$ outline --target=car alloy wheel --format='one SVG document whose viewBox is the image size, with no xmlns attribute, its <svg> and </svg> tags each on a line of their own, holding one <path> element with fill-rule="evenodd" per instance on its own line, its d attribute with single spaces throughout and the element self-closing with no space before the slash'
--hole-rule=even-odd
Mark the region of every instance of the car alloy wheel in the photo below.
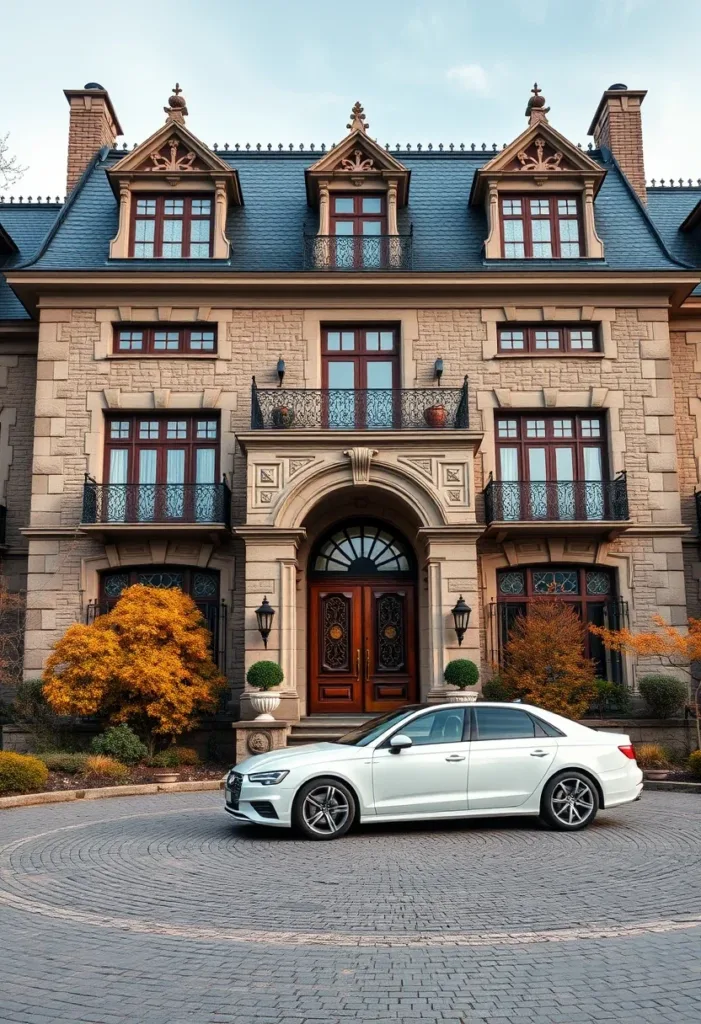
<svg viewBox="0 0 701 1024">
<path fill-rule="evenodd" d="M 575 776 L 563 776 L 557 780 L 549 799 L 550 807 L 553 816 L 559 824 L 567 828 L 575 828 L 584 824 L 592 817 L 596 810 L 597 802 L 592 786 L 581 777 Z"/>
<path fill-rule="evenodd" d="M 305 823 L 310 830 L 325 835 L 338 833 L 346 823 L 350 814 L 350 806 L 345 794 L 336 786 L 329 784 L 314 789 L 305 797 L 302 811 Z"/>
</svg>

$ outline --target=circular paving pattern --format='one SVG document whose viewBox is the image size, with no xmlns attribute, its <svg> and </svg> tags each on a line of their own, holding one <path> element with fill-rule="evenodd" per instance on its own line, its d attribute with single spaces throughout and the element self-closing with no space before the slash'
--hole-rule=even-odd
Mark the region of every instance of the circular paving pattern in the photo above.
<svg viewBox="0 0 701 1024">
<path fill-rule="evenodd" d="M 137 933 L 232 942 L 301 945 L 413 946 L 494 945 L 620 937 L 685 930 L 701 923 L 701 806 L 693 796 L 672 797 L 650 793 L 639 803 L 603 813 L 589 831 L 568 834 L 546 831 L 530 820 L 502 819 L 362 828 L 338 842 L 310 844 L 284 831 L 265 831 L 235 823 L 223 814 L 220 794 L 162 798 L 147 811 L 137 811 L 130 799 L 119 800 L 120 810 L 91 807 L 89 820 L 82 821 L 71 804 L 43 831 L 38 813 L 24 834 L 0 845 L 0 905 L 58 920 Z"/>
</svg>

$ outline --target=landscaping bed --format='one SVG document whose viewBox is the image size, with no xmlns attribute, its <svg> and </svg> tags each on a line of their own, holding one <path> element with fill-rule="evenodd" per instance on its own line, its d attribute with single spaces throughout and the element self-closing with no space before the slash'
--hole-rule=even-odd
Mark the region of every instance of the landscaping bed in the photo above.
<svg viewBox="0 0 701 1024">
<path fill-rule="evenodd" d="M 117 782 L 108 776 L 95 775 L 87 777 L 73 773 L 50 771 L 46 785 L 42 787 L 42 791 L 49 792 L 92 789 L 118 785 L 136 785 L 156 782 L 155 774 L 161 769 L 138 765 L 129 768 L 128 778 L 121 782 Z M 178 768 L 179 782 L 220 780 L 232 765 L 221 764 L 205 764 L 196 766 Z M 16 795 L 11 792 L 4 795 Z"/>
</svg>

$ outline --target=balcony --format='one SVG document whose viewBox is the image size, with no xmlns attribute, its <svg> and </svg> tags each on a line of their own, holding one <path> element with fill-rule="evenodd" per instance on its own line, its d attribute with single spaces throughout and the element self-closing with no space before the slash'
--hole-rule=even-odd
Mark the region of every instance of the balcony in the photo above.
<svg viewBox="0 0 701 1024">
<path fill-rule="evenodd" d="M 542 533 L 547 526 L 548 532 L 579 533 L 602 533 L 614 536 L 624 531 L 629 522 L 629 512 L 626 476 L 624 471 L 612 481 L 536 482 L 506 482 L 490 479 L 484 491 L 484 502 L 487 533 L 504 537 L 518 533 Z"/>
<path fill-rule="evenodd" d="M 412 241 L 413 237 L 411 233 L 402 235 L 349 236 L 325 235 L 304 235 L 304 269 L 310 271 L 339 272 L 371 272 L 410 271 L 412 267 Z"/>
<path fill-rule="evenodd" d="M 187 532 L 206 531 L 229 531 L 231 524 L 231 492 L 226 482 L 206 484 L 99 484 L 88 476 L 84 484 L 81 525 L 82 529 L 147 531 L 155 529 L 174 528 Z"/>
<path fill-rule="evenodd" d="M 420 430 L 467 429 L 469 425 L 467 376 L 461 388 L 377 389 L 320 389 L 258 388 L 253 377 L 251 404 L 251 430 L 302 430 Z"/>
</svg>

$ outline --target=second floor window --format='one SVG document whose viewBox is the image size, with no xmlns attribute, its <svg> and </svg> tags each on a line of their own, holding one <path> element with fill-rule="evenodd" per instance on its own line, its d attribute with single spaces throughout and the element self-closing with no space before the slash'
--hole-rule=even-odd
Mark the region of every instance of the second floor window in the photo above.
<svg viewBox="0 0 701 1024">
<path fill-rule="evenodd" d="M 177 196 L 153 196 L 135 197 L 133 204 L 131 255 L 136 258 L 207 258 L 211 256 L 213 214 L 211 197 Z"/>
<path fill-rule="evenodd" d="M 499 352 L 511 355 L 549 355 L 567 353 L 576 355 L 600 351 L 598 332 L 596 328 L 576 326 L 551 326 L 540 324 L 532 326 L 503 326 L 498 328 Z"/>
<path fill-rule="evenodd" d="M 166 355 L 178 353 L 207 354 L 216 354 L 217 346 L 216 328 L 211 327 L 166 325 L 158 324 L 123 327 L 115 327 L 113 351 L 120 354 L 147 355 Z"/>
<path fill-rule="evenodd" d="M 395 419 L 395 396 L 392 391 L 399 386 L 399 338 L 397 328 L 392 326 L 362 327 L 339 327 L 324 327 L 322 334 L 322 387 L 328 390 L 327 407 L 324 411 L 328 426 L 340 428 L 367 427 L 383 428 L 392 426 Z"/>
<path fill-rule="evenodd" d="M 577 197 L 523 195 L 525 196 L 501 196 L 500 201 L 502 236 L 502 253 L 505 258 L 575 258 L 581 256 L 580 206 Z"/>
</svg>

